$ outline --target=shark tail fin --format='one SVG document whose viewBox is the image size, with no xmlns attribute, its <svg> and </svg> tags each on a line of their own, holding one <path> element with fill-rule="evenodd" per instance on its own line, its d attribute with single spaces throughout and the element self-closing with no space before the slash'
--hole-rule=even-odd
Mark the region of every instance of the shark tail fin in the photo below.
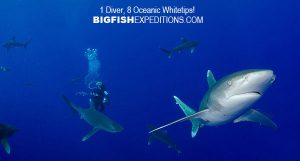
<svg viewBox="0 0 300 161">
<path fill-rule="evenodd" d="M 160 50 L 167 54 L 168 58 L 171 58 L 173 54 L 173 51 L 168 49 L 162 48 L 160 48 Z"/>
<path fill-rule="evenodd" d="M 196 113 L 194 110 L 180 100 L 178 97 L 174 96 L 174 98 L 176 102 L 185 114 L 186 116 L 190 116 Z M 190 120 L 192 124 L 191 136 L 194 137 L 195 137 L 199 129 L 199 127 L 202 127 L 203 125 L 200 119 L 190 119 Z"/>
</svg>

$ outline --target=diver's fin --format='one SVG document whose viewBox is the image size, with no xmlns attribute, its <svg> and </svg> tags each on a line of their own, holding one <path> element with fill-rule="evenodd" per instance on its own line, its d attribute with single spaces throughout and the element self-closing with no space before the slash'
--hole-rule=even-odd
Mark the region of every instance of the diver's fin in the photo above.
<svg viewBox="0 0 300 161">
<path fill-rule="evenodd" d="M 77 112 L 78 110 L 77 111 L 78 107 L 76 107 L 76 105 L 71 102 L 67 97 L 63 95 L 62 97 L 66 104 L 71 108 L 73 112 Z"/>
<path fill-rule="evenodd" d="M 189 116 L 195 114 L 196 112 L 191 108 L 180 100 L 178 97 L 174 96 L 174 98 L 176 102 L 185 114 L 187 116 Z M 195 137 L 198 131 L 199 127 L 202 127 L 203 125 L 201 121 L 202 120 L 196 119 L 190 119 L 190 120 L 192 124 L 191 136 L 194 137 Z"/>
<path fill-rule="evenodd" d="M 160 50 L 167 54 L 168 58 L 171 58 L 173 53 L 173 51 L 171 50 L 166 49 L 162 48 L 160 48 Z"/>
<path fill-rule="evenodd" d="M 251 109 L 248 111 L 247 112 L 236 119 L 235 118 L 234 123 L 242 122 L 243 121 L 247 121 L 259 123 L 261 125 L 267 126 L 273 128 L 277 128 L 278 126 L 269 118 L 265 115 L 258 111 L 253 109 Z"/>
<path fill-rule="evenodd" d="M 212 70 L 208 70 L 207 73 L 207 81 L 210 89 L 215 83 L 216 83 L 216 81 L 212 72 L 210 71 Z"/>
<path fill-rule="evenodd" d="M 99 128 L 93 128 L 89 133 L 82 138 L 82 141 L 86 141 L 87 140 L 92 136 L 99 131 Z"/>
<path fill-rule="evenodd" d="M 8 142 L 7 138 L 2 138 L 1 141 L 1 143 L 7 154 L 10 154 L 11 150 L 10 151 L 10 146 Z"/>
<path fill-rule="evenodd" d="M 186 43 L 188 40 L 186 38 L 182 37 L 181 38 L 181 43 Z"/>
</svg>

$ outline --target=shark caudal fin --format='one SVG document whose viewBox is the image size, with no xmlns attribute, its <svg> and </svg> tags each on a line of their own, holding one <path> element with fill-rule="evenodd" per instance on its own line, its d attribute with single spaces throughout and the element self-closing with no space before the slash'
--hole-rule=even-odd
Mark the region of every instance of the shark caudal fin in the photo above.
<svg viewBox="0 0 300 161">
<path fill-rule="evenodd" d="M 174 98 L 176 102 L 185 114 L 187 116 L 191 116 L 195 114 L 196 112 L 191 108 L 180 100 L 178 97 L 174 96 Z M 190 119 L 190 120 L 192 124 L 191 136 L 194 137 L 195 137 L 199 129 L 199 127 L 202 127 L 203 126 L 203 122 L 202 124 L 201 120 L 197 119 Z"/>
<path fill-rule="evenodd" d="M 167 54 L 168 58 L 171 58 L 173 54 L 173 51 L 171 50 L 166 49 L 162 48 L 160 48 L 160 50 Z"/>
</svg>

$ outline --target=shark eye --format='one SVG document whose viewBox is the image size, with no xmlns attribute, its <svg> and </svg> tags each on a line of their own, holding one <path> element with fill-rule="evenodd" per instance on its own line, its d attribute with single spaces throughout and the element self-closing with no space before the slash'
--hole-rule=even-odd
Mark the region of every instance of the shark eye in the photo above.
<svg viewBox="0 0 300 161">
<path fill-rule="evenodd" d="M 227 83 L 230 87 L 232 84 L 231 80 L 230 79 L 228 82 L 227 80 Z"/>
</svg>

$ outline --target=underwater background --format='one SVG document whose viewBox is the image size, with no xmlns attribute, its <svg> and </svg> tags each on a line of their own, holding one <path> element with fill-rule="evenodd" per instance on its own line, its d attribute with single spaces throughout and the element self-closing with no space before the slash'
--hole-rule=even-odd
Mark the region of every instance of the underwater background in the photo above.
<svg viewBox="0 0 300 161">
<path fill-rule="evenodd" d="M 300 2 L 296 0 L 263 0 L 201 1 L 197 0 L 185 1 L 166 0 L 162 1 L 124 1 L 102 0 L 0 0 L 0 39 L 3 43 L 14 36 L 21 41 L 31 39 L 31 42 L 26 49 L 13 49 L 8 52 L 2 46 L 0 50 L 0 64 L 9 67 L 10 72 L 0 72 L 0 122 L 15 126 L 19 131 L 9 139 L 12 150 L 10 156 L 0 149 L 0 160 L 25 161 L 73 161 L 156 160 L 217 161 L 223 160 L 238 161 L 299 161 L 300 130 L 299 111 L 300 53 L 299 45 L 300 41 Z M 193 108 L 197 109 L 204 94 L 208 88 L 206 80 L 206 70 L 211 69 L 217 79 L 236 71 L 252 68 L 265 68 L 274 70 L 277 79 L 262 98 L 254 106 L 269 115 L 280 127 L 275 130 L 252 123 L 228 124 L 218 127 L 206 127 L 199 130 L 198 135 L 194 138 L 190 137 L 191 122 L 184 122 L 168 127 L 167 130 L 183 153 L 179 155 L 156 140 L 151 146 L 147 145 L 149 135 L 147 125 L 152 124 L 159 126 L 185 116 L 175 103 L 173 96 L 176 95 Z M 84 143 L 80 140 L 91 128 L 67 107 L 61 98 L 63 94 L 67 96 L 75 103 L 88 108 L 88 98 L 74 95 L 77 91 L 87 90 L 82 79 L 87 74 L 88 66 L 84 53 L 87 48 L 98 48 L 98 58 L 101 62 L 100 76 L 111 95 L 111 105 L 107 107 L 105 113 L 125 127 L 124 132 L 113 134 L 100 131 Z M 197 15 L 204 15 L 204 24 L 92 24 L 91 17 L 99 14 L 100 5 L 106 6 L 125 7 L 129 5 L 138 5 L 148 7 L 167 5 L 186 6 L 196 5 Z M 199 45 L 193 54 L 186 52 L 176 54 L 170 60 L 158 47 L 172 47 L 179 43 L 181 37 L 198 41 Z"/>
</svg>

